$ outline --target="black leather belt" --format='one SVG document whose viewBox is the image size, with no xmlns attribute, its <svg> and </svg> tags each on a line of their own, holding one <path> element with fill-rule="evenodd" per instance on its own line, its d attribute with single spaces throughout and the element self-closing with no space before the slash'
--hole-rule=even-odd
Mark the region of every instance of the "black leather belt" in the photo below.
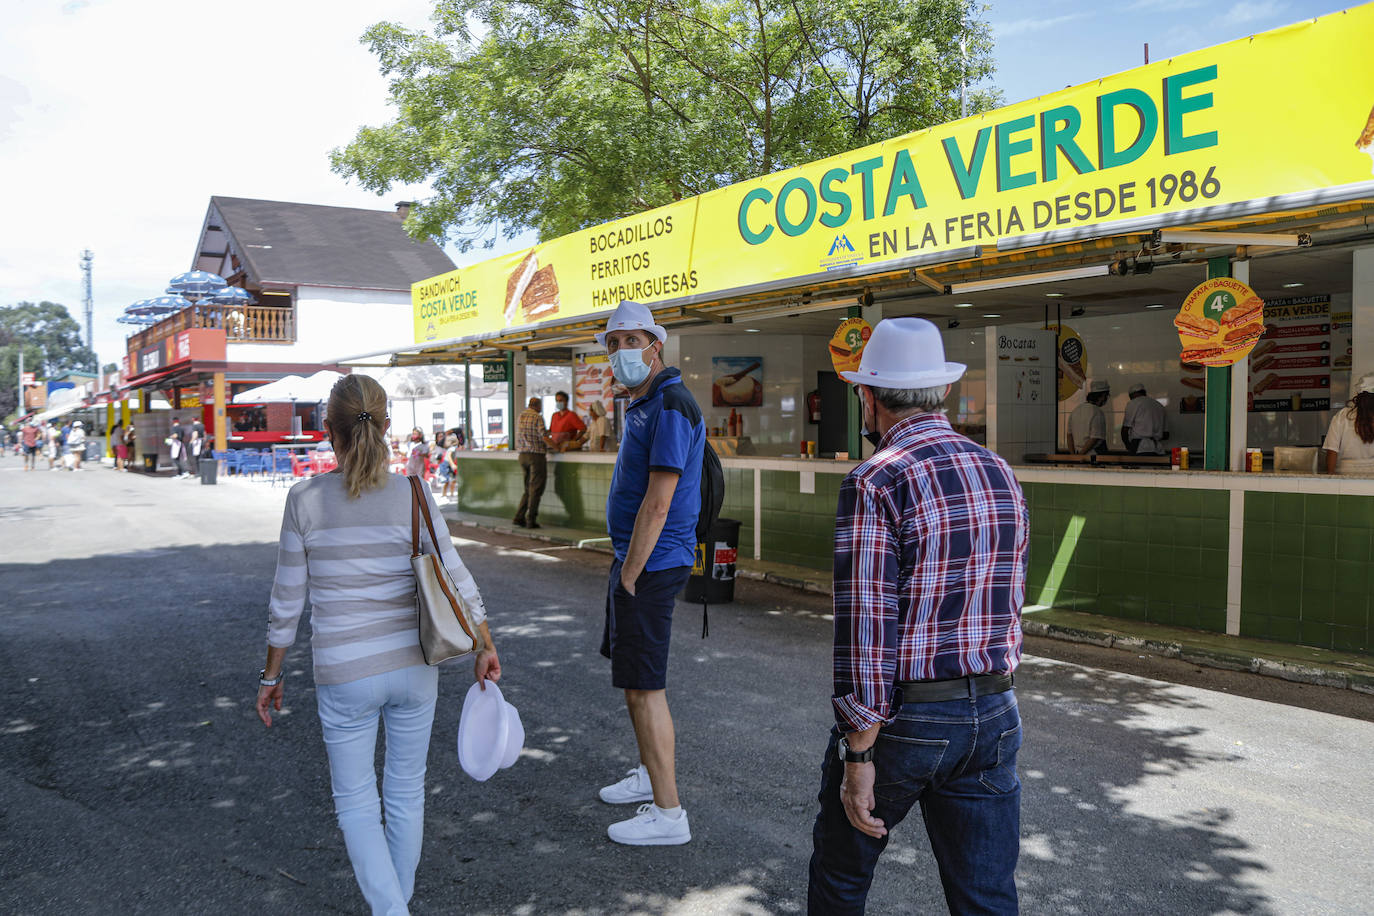
<svg viewBox="0 0 1374 916">
<path fill-rule="evenodd" d="M 1000 693 L 1012 689 L 1015 677 L 1011 674 L 986 674 L 953 679 L 922 681 L 898 681 L 894 686 L 901 691 L 900 703 L 922 703 L 946 701 Z"/>
</svg>

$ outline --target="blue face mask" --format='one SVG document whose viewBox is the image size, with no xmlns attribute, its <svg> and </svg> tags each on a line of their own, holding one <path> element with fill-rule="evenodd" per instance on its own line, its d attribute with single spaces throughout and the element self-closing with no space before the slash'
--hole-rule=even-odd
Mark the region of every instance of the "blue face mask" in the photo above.
<svg viewBox="0 0 1374 916">
<path fill-rule="evenodd" d="M 650 373 L 650 366 L 644 362 L 642 356 L 645 349 L 619 349 L 609 355 L 609 361 L 616 379 L 628 388 L 633 389 L 643 383 Z"/>
</svg>

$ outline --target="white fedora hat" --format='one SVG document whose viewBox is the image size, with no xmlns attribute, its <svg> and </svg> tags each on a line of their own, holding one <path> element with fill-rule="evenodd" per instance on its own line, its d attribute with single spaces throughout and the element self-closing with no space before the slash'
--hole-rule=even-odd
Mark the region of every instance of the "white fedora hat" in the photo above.
<svg viewBox="0 0 1374 916">
<path fill-rule="evenodd" d="M 487 681 L 483 690 L 481 684 L 475 682 L 467 691 L 461 715 L 457 740 L 457 751 L 462 769 L 476 781 L 487 781 L 498 769 L 511 766 L 518 757 L 524 741 L 524 730 L 516 708 L 505 700 L 495 682 Z"/>
<path fill-rule="evenodd" d="M 651 331 L 661 342 L 666 340 L 667 332 L 664 327 L 655 323 L 653 314 L 647 306 L 630 300 L 623 300 L 608 319 L 605 330 L 594 335 L 598 344 L 605 346 L 606 335 L 614 331 L 639 329 Z"/>
<path fill-rule="evenodd" d="M 966 365 L 946 361 L 940 332 L 934 324 L 924 319 L 912 317 L 887 319 L 879 321 L 864 349 L 858 371 L 840 373 L 841 377 L 852 383 L 895 389 L 912 389 L 942 386 L 958 380 L 966 370 Z"/>
</svg>

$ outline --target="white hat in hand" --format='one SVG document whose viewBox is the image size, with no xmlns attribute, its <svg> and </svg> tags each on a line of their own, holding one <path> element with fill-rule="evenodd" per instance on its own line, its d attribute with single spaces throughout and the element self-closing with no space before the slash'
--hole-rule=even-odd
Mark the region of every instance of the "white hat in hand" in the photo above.
<svg viewBox="0 0 1374 916">
<path fill-rule="evenodd" d="M 499 769 L 511 766 L 518 758 L 525 736 L 523 727 L 515 707 L 505 701 L 499 689 L 493 681 L 485 681 L 485 691 L 480 683 L 474 683 L 468 690 L 462 710 L 457 740 L 457 751 L 462 769 L 477 782 L 486 781 Z"/>
<path fill-rule="evenodd" d="M 946 361 L 940 332 L 936 326 L 925 319 L 911 317 L 886 319 L 879 322 L 863 350 L 861 362 L 857 371 L 841 373 L 841 377 L 852 383 L 904 390 L 938 387 L 956 382 L 966 371 L 966 365 Z"/>
<path fill-rule="evenodd" d="M 660 342 L 666 341 L 667 331 L 663 326 L 656 324 L 651 310 L 643 304 L 629 300 L 623 300 L 608 319 L 605 330 L 594 335 L 599 345 L 605 346 L 606 335 L 614 331 L 647 330 L 654 334 Z"/>
</svg>

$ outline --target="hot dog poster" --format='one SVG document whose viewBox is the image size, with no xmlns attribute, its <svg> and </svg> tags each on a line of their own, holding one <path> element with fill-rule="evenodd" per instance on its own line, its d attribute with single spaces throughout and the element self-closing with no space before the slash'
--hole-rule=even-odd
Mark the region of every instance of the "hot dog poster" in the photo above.
<svg viewBox="0 0 1374 916">
<path fill-rule="evenodd" d="M 1324 411 L 1330 408 L 1330 375 L 1333 363 L 1331 299 L 1328 295 L 1265 300 L 1263 308 L 1265 332 L 1251 353 L 1249 408 L 1252 412 L 1287 411 Z"/>
<path fill-rule="evenodd" d="M 587 417 L 590 413 L 591 403 L 599 401 L 606 409 L 608 414 L 612 413 L 614 381 L 607 354 L 603 353 L 577 354 L 574 359 L 574 410 L 580 416 Z"/>
</svg>

